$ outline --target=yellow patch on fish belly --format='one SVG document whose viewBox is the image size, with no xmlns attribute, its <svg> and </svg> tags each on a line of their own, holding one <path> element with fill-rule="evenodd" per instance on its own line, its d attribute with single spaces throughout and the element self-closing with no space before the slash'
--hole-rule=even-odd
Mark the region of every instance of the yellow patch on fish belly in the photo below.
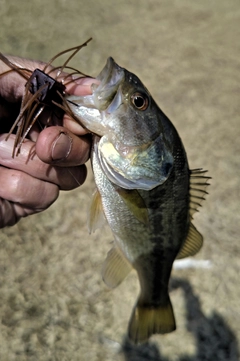
<svg viewBox="0 0 240 361">
<path fill-rule="evenodd" d="M 115 148 L 112 143 L 108 142 L 106 142 L 102 144 L 101 150 L 105 157 L 107 158 L 111 156 L 111 157 L 115 157 L 114 156 L 118 159 L 120 156 L 116 149 Z"/>
</svg>

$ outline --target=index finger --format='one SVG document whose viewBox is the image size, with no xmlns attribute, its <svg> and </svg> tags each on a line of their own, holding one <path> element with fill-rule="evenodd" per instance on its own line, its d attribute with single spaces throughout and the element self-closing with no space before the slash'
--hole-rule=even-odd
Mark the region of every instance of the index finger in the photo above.
<svg viewBox="0 0 240 361">
<path fill-rule="evenodd" d="M 28 73 L 26 71 L 26 77 L 19 74 L 11 65 L 11 62 L 15 68 L 23 69 L 29 71 L 29 79 L 31 75 L 31 72 L 37 69 L 43 70 L 46 65 L 46 63 L 39 61 L 32 60 L 14 56 L 6 56 L 6 58 L 2 53 L 0 61 L 0 81 L 1 85 L 0 90 L 0 95 L 10 101 L 20 100 L 25 90 L 25 85 L 28 77 Z M 98 81 L 93 78 L 79 77 L 73 76 L 65 72 L 62 72 L 57 80 L 62 83 L 67 82 L 66 89 L 69 94 L 76 95 L 87 95 L 91 94 L 91 84 Z M 54 68 L 53 66 L 49 65 L 46 74 L 49 74 L 52 78 L 56 78 L 59 70 Z M 4 63 L 4 57 L 6 61 Z"/>
<path fill-rule="evenodd" d="M 79 78 L 75 80 L 74 80 L 66 86 L 66 89 L 69 94 L 79 96 L 84 96 L 91 95 L 92 93 L 92 84 L 99 84 L 98 80 L 94 78 Z M 74 134 L 79 135 L 83 135 L 88 133 L 88 131 L 83 127 L 82 127 L 80 123 L 66 115 L 65 115 L 63 119 L 63 126 L 67 128 L 68 130 Z"/>
</svg>

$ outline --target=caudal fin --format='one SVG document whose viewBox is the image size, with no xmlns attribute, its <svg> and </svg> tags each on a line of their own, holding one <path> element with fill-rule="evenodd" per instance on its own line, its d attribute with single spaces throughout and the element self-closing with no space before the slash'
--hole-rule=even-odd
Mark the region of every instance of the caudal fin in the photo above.
<svg viewBox="0 0 240 361">
<path fill-rule="evenodd" d="M 131 318 L 129 322 L 128 335 L 130 340 L 135 343 L 140 343 L 148 340 L 149 337 L 154 334 L 160 334 L 169 333 L 175 330 L 176 328 L 175 320 L 173 310 L 170 299 L 165 306 L 151 307 L 144 307 L 137 304 L 133 310 Z"/>
</svg>

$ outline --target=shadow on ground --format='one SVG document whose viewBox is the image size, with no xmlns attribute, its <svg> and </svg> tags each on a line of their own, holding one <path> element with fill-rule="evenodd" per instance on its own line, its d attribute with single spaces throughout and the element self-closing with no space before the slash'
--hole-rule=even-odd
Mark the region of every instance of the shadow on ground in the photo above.
<svg viewBox="0 0 240 361">
<path fill-rule="evenodd" d="M 215 312 L 209 317 L 205 316 L 202 311 L 199 299 L 194 293 L 192 288 L 189 282 L 185 280 L 174 278 L 171 284 L 171 288 L 174 289 L 181 287 L 184 292 L 187 312 L 187 330 L 192 333 L 196 341 L 196 354 L 193 356 L 180 356 L 179 361 L 239 361 L 239 353 L 237 340 L 234 334 L 221 316 L 221 315 Z M 171 361 L 171 359 L 162 356 L 161 352 L 155 344 L 150 342 L 136 347 L 127 340 L 125 340 L 122 347 L 122 351 L 125 361 L 143 361 L 147 360 L 152 361 Z"/>
</svg>

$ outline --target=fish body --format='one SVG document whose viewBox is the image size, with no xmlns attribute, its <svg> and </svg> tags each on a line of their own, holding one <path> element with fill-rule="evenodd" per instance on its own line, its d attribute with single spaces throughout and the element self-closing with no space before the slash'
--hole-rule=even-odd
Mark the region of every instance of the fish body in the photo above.
<svg viewBox="0 0 240 361">
<path fill-rule="evenodd" d="M 105 67 L 97 78 L 100 83 L 93 86 L 93 94 L 85 97 L 69 97 L 67 101 L 72 112 L 86 128 L 94 134 L 92 154 L 92 165 L 97 188 L 90 213 L 90 230 L 94 230 L 102 209 L 114 236 L 114 246 L 110 251 L 103 266 L 103 279 L 108 286 L 114 288 L 125 278 L 132 268 L 136 270 L 140 284 L 140 294 L 129 322 L 128 337 L 135 343 L 146 341 L 153 333 L 168 333 L 176 329 L 174 314 L 168 291 L 168 284 L 174 259 L 196 254 L 202 244 L 202 237 L 191 223 L 192 216 L 204 194 L 207 179 L 201 170 L 189 171 L 187 157 L 181 140 L 174 126 L 160 109 L 138 77 L 117 65 L 110 57 Z"/>
</svg>

